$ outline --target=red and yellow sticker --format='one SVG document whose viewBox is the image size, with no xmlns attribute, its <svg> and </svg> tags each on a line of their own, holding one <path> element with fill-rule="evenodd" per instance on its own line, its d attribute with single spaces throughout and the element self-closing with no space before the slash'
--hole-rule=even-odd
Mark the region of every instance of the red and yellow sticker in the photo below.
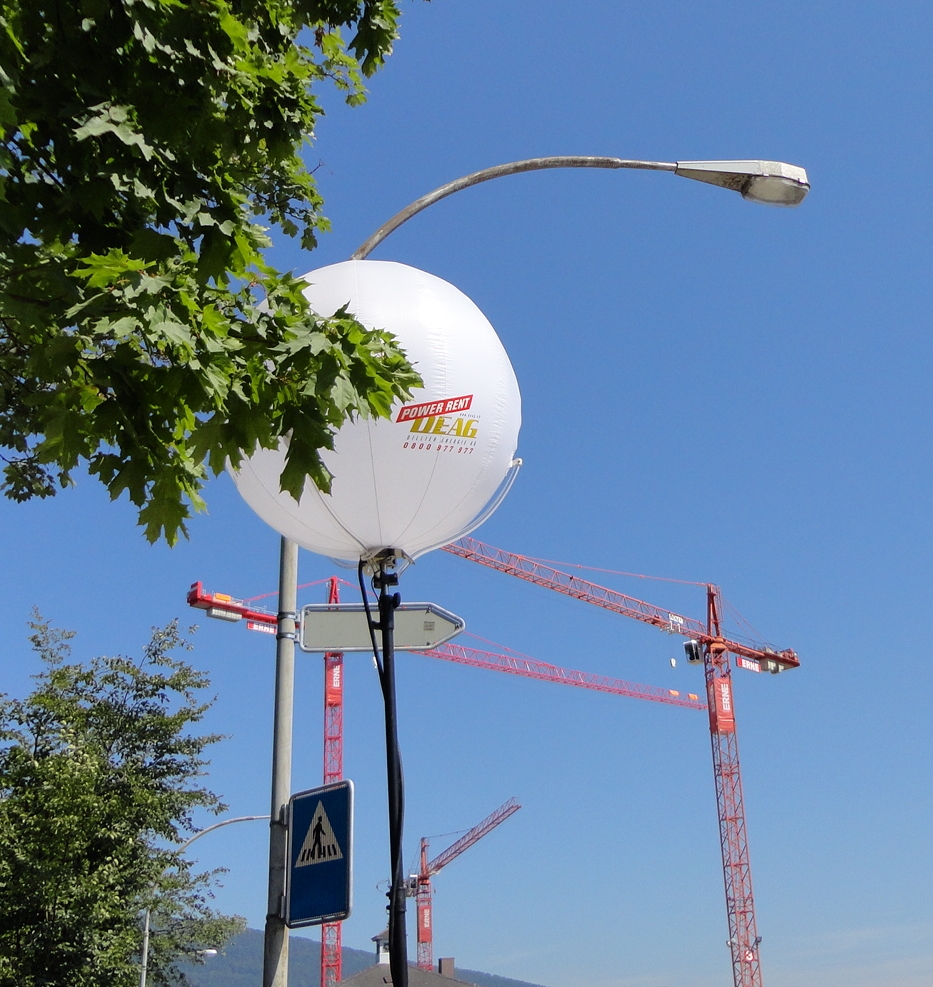
<svg viewBox="0 0 933 987">
<path fill-rule="evenodd" d="M 470 410 L 473 400 L 473 394 L 401 407 L 395 422 L 410 422 L 409 437 L 402 448 L 441 452 L 456 452 L 460 454 L 473 453 L 480 419 L 462 413 Z"/>
<path fill-rule="evenodd" d="M 430 417 L 445 416 L 460 412 L 469 410 L 473 400 L 473 394 L 458 397 L 412 405 L 403 406 L 397 415 L 396 422 L 413 421 Z"/>
</svg>

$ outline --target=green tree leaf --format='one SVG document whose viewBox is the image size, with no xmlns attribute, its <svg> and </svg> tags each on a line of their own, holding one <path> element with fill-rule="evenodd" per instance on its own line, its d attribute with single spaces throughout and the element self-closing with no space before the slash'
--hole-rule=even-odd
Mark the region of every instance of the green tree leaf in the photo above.
<svg viewBox="0 0 933 987">
<path fill-rule="evenodd" d="M 298 237 L 307 249 L 328 226 L 313 176 L 300 156 L 321 113 L 314 87 L 334 83 L 352 104 L 364 99 L 363 79 L 385 62 L 397 33 L 399 13 L 395 0 L 81 0 L 71 5 L 40 0 L 6 0 L 0 11 L 0 438 L 5 494 L 15 500 L 53 495 L 83 466 L 115 495 L 128 494 L 150 539 L 177 540 L 210 474 L 261 446 L 274 447 L 296 427 L 307 428 L 282 477 L 287 489 L 299 489 L 307 478 L 326 488 L 330 478 L 318 455 L 352 414 L 388 416 L 394 400 L 406 400 L 421 381 L 389 334 L 369 332 L 348 313 L 322 320 L 309 310 L 297 281 L 264 261 L 270 231 Z"/>
</svg>

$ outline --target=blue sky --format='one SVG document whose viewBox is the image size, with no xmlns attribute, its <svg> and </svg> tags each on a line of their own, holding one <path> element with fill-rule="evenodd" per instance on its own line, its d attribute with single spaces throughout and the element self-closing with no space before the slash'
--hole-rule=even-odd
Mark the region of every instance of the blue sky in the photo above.
<svg viewBox="0 0 933 987">
<path fill-rule="evenodd" d="M 736 672 L 736 701 L 763 972 L 769 987 L 921 987 L 933 968 L 930 607 L 931 569 L 930 227 L 930 6 L 924 3 L 590 3 L 584 16 L 550 0 L 405 2 L 401 41 L 364 107 L 350 111 L 331 96 L 311 154 L 334 228 L 312 257 L 278 243 L 274 259 L 299 273 L 343 259 L 394 211 L 441 183 L 491 164 L 546 154 L 599 154 L 660 160 L 767 158 L 806 166 L 813 192 L 797 211 L 759 208 L 733 194 L 662 174 L 566 171 L 513 177 L 444 200 L 397 233 L 372 255 L 421 267 L 466 291 L 498 329 L 523 390 L 522 473 L 506 502 L 477 535 L 492 544 L 538 557 L 721 584 L 726 597 L 767 639 L 800 652 L 801 669 L 778 677 Z M 407 795 L 406 856 L 413 864 L 420 836 L 464 831 L 513 794 L 524 808 L 436 878 L 435 951 L 467 966 L 558 987 L 709 987 L 729 981 L 729 957 L 707 723 L 703 714 L 402 656 L 398 681 Z M 138 652 L 153 625 L 181 616 L 189 583 L 245 597 L 275 589 L 279 543 L 222 476 L 208 488 L 210 513 L 192 523 L 190 541 L 173 550 L 146 544 L 126 503 L 113 503 L 88 479 L 49 503 L 1 504 L 4 689 L 22 694 L 35 667 L 25 641 L 29 607 L 78 632 L 78 653 Z M 431 599 L 465 616 L 471 631 L 554 664 L 699 692 L 700 671 L 668 659 L 681 653 L 678 639 L 435 552 L 404 574 L 405 599 Z M 271 638 L 203 619 L 192 660 L 210 671 L 218 698 L 207 726 L 230 735 L 216 750 L 209 780 L 236 815 L 268 811 L 273 649 Z M 343 942 L 363 949 L 383 926 L 387 848 L 380 698 L 370 659 L 348 658 L 345 764 L 357 790 L 356 906 Z M 216 903 L 260 928 L 265 910 L 266 829 L 255 822 L 210 834 L 195 847 L 202 865 L 229 867 Z M 315 786 L 321 778 L 321 659 L 299 659 L 293 789 Z M 599 576 L 627 592 L 702 617 L 699 589 Z M 303 553 L 300 581 L 323 580 L 335 571 L 330 561 Z M 303 603 L 324 599 L 320 585 L 302 592 Z M 437 835 L 437 852 L 456 837 Z"/>
</svg>

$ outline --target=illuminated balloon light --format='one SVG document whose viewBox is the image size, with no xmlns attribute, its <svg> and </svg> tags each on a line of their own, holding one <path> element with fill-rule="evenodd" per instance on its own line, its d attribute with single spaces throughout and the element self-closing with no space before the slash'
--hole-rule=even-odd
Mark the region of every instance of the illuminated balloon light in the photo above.
<svg viewBox="0 0 933 987">
<path fill-rule="evenodd" d="M 514 459 L 521 419 L 519 390 L 512 367 L 495 330 L 473 302 L 454 286 L 428 273 L 396 262 L 346 261 L 305 274 L 309 286 L 304 292 L 315 312 L 328 317 L 345 305 L 363 325 L 392 332 L 425 382 L 408 403 L 395 405 L 390 421 L 362 419 L 344 424 L 335 436 L 334 451 L 322 451 L 322 459 L 334 476 L 331 495 L 323 494 L 308 480 L 299 502 L 279 489 L 286 442 L 277 450 L 259 450 L 231 473 L 240 493 L 258 515 L 281 534 L 314 552 L 338 559 L 358 560 L 392 548 L 412 558 L 451 542 L 472 530 L 496 508 L 510 485 L 520 462 Z"/>
</svg>

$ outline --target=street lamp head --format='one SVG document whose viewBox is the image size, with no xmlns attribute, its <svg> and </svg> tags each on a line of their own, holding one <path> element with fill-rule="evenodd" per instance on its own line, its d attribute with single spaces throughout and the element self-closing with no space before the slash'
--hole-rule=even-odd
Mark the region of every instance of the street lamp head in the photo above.
<svg viewBox="0 0 933 987">
<path fill-rule="evenodd" d="M 683 161 L 676 164 L 675 173 L 682 176 L 737 191 L 746 199 L 765 204 L 792 207 L 801 203 L 810 188 L 805 169 L 782 162 L 753 160 L 749 161 Z"/>
</svg>

